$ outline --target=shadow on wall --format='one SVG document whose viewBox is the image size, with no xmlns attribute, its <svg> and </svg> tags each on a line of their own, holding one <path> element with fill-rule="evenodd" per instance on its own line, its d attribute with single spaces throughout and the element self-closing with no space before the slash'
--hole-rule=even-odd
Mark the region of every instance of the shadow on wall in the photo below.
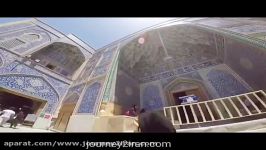
<svg viewBox="0 0 266 150">
<path fill-rule="evenodd" d="M 256 47 L 242 42 L 237 41 L 233 39 L 226 39 L 226 58 L 225 63 L 237 73 L 255 90 L 259 90 L 266 89 L 266 75 L 265 77 L 266 69 L 266 62 L 265 64 L 266 56 L 266 50 L 261 48 Z"/>
<path fill-rule="evenodd" d="M 118 72 L 117 77 L 117 81 L 115 93 L 115 98 L 114 103 L 118 105 L 121 108 L 115 109 L 115 113 L 116 115 L 120 115 L 122 114 L 132 107 L 132 105 L 137 105 L 138 107 L 140 106 L 140 102 L 139 93 L 140 93 L 139 82 L 128 75 L 123 71 L 119 69 Z M 119 111 L 117 110 L 119 109 Z"/>
</svg>

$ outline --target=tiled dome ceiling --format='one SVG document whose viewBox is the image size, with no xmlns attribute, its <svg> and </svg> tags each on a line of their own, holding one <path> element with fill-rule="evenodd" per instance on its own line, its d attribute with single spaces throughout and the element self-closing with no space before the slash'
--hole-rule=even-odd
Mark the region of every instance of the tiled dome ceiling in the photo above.
<svg viewBox="0 0 266 150">
<path fill-rule="evenodd" d="M 202 62 L 207 60 L 216 58 L 216 54 L 217 54 L 215 45 L 214 34 L 198 28 L 194 26 L 187 24 L 178 25 L 167 27 L 162 28 L 155 30 L 150 31 L 135 39 L 130 42 L 121 49 L 121 57 L 120 66 L 124 69 L 129 73 L 137 78 L 139 78 L 152 75 L 169 70 L 179 67 L 190 65 Z M 144 37 L 145 41 L 142 45 L 138 41 L 140 37 Z"/>
</svg>

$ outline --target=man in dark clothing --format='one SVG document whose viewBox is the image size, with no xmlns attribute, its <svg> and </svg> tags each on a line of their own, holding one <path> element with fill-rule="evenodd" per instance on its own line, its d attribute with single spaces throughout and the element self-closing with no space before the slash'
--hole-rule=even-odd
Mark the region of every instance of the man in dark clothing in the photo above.
<svg viewBox="0 0 266 150">
<path fill-rule="evenodd" d="M 173 125 L 170 120 L 158 112 L 145 112 L 145 110 L 143 114 L 142 112 L 139 116 L 138 120 L 139 124 L 139 129 L 140 127 L 141 132 L 146 133 L 153 133 L 151 132 L 158 133 L 175 133 L 176 131 Z"/>
<path fill-rule="evenodd" d="M 0 113 L 2 113 L 3 109 L 4 111 L 2 104 L 0 104 Z"/>
<path fill-rule="evenodd" d="M 10 128 L 12 128 L 13 125 L 15 129 L 18 123 L 23 123 L 24 119 L 25 116 L 23 111 L 20 109 L 19 113 L 14 117 L 15 118 L 11 120 Z"/>
</svg>

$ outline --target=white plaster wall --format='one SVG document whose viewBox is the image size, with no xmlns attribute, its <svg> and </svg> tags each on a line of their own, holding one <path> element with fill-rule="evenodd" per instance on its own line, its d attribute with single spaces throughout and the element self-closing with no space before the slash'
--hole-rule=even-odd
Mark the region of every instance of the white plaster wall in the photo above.
<svg viewBox="0 0 266 150">
<path fill-rule="evenodd" d="M 135 125 L 136 120 L 134 117 L 118 116 L 102 116 L 84 115 L 72 115 L 70 119 L 67 128 L 66 132 L 134 132 L 137 128 L 136 123 Z"/>
<path fill-rule="evenodd" d="M 72 115 L 70 118 L 66 131 L 67 132 L 93 132 L 93 127 L 95 120 L 95 116 L 93 115 Z"/>
</svg>

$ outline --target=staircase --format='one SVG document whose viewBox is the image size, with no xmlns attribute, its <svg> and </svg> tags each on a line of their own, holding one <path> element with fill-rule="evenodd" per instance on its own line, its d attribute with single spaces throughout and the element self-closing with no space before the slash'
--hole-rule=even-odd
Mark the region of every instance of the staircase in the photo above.
<svg viewBox="0 0 266 150">
<path fill-rule="evenodd" d="M 171 120 L 173 124 L 176 128 L 178 132 L 250 132 L 266 132 L 266 93 L 262 90 L 252 92 L 228 97 L 211 100 L 195 103 L 174 106 L 164 107 L 164 115 Z"/>
</svg>

